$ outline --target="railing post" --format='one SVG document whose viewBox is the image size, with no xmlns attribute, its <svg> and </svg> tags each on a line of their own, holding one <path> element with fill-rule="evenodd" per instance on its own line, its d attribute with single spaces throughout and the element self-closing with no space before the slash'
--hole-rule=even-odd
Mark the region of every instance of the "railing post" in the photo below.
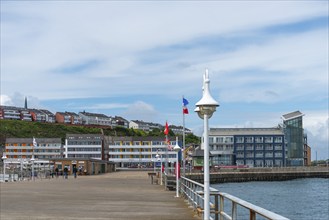
<svg viewBox="0 0 329 220">
<path fill-rule="evenodd" d="M 256 220 L 256 213 L 252 210 L 250 208 L 250 218 L 248 219 L 252 220 Z"/>
<path fill-rule="evenodd" d="M 225 212 L 224 211 L 224 196 L 220 195 L 220 216 L 220 220 L 224 220 L 224 218 L 222 214 L 221 213 Z"/>
<path fill-rule="evenodd" d="M 237 220 L 237 205 L 233 200 L 232 203 L 232 220 Z"/>
<path fill-rule="evenodd" d="M 168 174 L 166 172 L 164 180 L 165 184 L 165 190 L 167 190 L 167 176 Z"/>
<path fill-rule="evenodd" d="M 216 194 L 214 195 L 215 199 L 215 220 L 219 220 L 218 205 L 219 207 L 218 200 L 218 194 Z"/>
</svg>

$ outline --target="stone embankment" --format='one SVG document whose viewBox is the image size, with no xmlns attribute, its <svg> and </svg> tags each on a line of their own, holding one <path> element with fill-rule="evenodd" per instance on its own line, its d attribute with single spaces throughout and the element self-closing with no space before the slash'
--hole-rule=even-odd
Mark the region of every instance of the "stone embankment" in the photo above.
<svg viewBox="0 0 329 220">
<path fill-rule="evenodd" d="M 210 182 L 213 183 L 237 182 L 258 181 L 282 181 L 295 179 L 300 178 L 329 178 L 329 167 L 298 167 L 294 168 L 290 167 L 288 168 L 253 168 L 231 169 L 220 169 L 216 171 L 210 173 Z M 187 177 L 198 182 L 203 183 L 203 173 L 193 174 L 187 174 Z"/>
</svg>

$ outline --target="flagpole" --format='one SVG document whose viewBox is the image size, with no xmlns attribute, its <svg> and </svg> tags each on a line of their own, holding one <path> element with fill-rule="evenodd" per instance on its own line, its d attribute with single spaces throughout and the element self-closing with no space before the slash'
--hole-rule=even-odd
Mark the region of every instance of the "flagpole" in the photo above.
<svg viewBox="0 0 329 220">
<path fill-rule="evenodd" d="M 166 123 L 165 132 L 166 130 L 165 135 L 165 139 L 167 146 L 165 151 L 166 155 L 165 164 L 165 169 L 164 169 L 166 174 L 168 174 L 168 150 L 169 146 L 168 139 L 169 129 L 167 121 L 166 122 Z"/>
<path fill-rule="evenodd" d="M 185 161 L 185 115 L 184 111 L 182 111 L 183 117 L 183 141 L 182 152 L 183 168 L 183 175 L 185 178 L 185 164 L 186 166 Z M 184 101 L 184 97 L 183 95 L 183 99 Z"/>
<path fill-rule="evenodd" d="M 168 176 L 168 150 L 169 146 L 168 139 L 168 134 L 166 134 L 166 141 L 167 145 L 166 150 L 166 154 L 165 167 L 165 171 Z"/>
</svg>

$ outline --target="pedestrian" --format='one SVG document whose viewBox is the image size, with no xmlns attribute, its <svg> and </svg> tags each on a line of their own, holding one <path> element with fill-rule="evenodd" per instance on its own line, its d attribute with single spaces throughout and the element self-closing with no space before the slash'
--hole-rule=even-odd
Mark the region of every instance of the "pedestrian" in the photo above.
<svg viewBox="0 0 329 220">
<path fill-rule="evenodd" d="M 77 176 L 77 168 L 75 167 L 73 167 L 73 173 L 75 179 Z"/>
<path fill-rule="evenodd" d="M 55 169 L 55 174 L 57 179 L 59 175 L 59 170 L 57 166 Z"/>
<path fill-rule="evenodd" d="M 65 166 L 64 171 L 64 178 L 67 179 L 68 179 L 68 170 L 67 166 Z"/>
</svg>

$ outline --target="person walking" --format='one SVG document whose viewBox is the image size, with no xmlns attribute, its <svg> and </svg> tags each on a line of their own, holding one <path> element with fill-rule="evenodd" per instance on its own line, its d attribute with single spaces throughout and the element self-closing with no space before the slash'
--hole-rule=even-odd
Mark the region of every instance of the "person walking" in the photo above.
<svg viewBox="0 0 329 220">
<path fill-rule="evenodd" d="M 59 175 L 59 170 L 57 166 L 55 169 L 55 175 L 57 179 Z"/>
<path fill-rule="evenodd" d="M 68 169 L 65 165 L 64 172 L 64 178 L 67 179 L 68 179 Z"/>
<path fill-rule="evenodd" d="M 73 167 L 73 173 L 75 179 L 77 176 L 77 168 L 75 167 Z"/>
</svg>

